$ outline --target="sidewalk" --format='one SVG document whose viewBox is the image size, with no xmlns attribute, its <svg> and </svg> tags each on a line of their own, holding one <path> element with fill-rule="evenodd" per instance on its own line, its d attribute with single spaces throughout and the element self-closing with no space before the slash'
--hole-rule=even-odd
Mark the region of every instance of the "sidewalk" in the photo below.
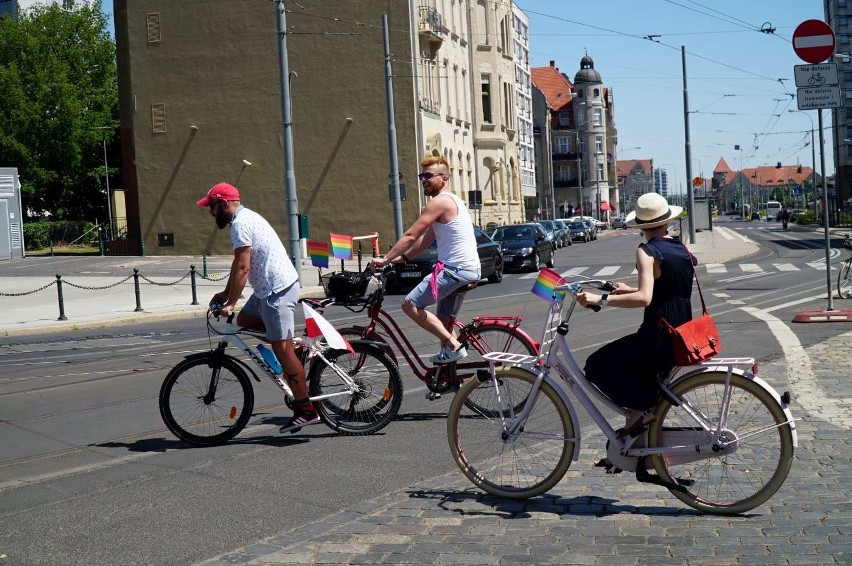
<svg viewBox="0 0 852 566">
<path fill-rule="evenodd" d="M 49 264 L 43 270 L 44 276 L 18 276 L 6 262 L 0 262 L 0 311 L 3 315 L 0 325 L 0 337 L 92 328 L 139 322 L 150 322 L 185 317 L 204 317 L 210 296 L 223 289 L 231 258 L 224 256 L 206 258 L 208 278 L 203 278 L 199 259 L 152 256 L 120 258 L 77 258 L 66 260 L 76 268 L 72 273 L 65 274 L 59 265 L 52 272 Z M 701 263 L 725 263 L 754 253 L 759 249 L 757 245 L 729 229 L 696 232 L 696 243 L 688 246 Z M 307 260 L 302 260 L 302 296 L 323 296 L 317 269 Z M 60 312 L 56 272 L 62 274 L 62 288 L 65 320 L 59 320 Z M 196 264 L 196 305 L 192 305 L 192 288 L 189 273 L 191 264 Z M 133 269 L 138 269 L 140 275 L 138 311 L 133 275 Z M 358 260 L 344 262 L 347 270 L 358 270 Z M 340 268 L 340 260 L 332 260 L 330 270 L 323 270 L 323 274 Z M 35 258 L 11 260 L 12 266 L 18 266 Z M 114 264 L 108 275 L 103 274 L 107 260 Z M 369 258 L 364 256 L 362 269 Z"/>
</svg>

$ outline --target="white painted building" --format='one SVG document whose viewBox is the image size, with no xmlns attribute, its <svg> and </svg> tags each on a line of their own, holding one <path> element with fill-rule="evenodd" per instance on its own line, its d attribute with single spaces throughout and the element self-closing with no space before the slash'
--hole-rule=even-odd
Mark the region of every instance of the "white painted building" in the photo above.
<svg viewBox="0 0 852 566">
<path fill-rule="evenodd" d="M 536 191 L 535 163 L 532 106 L 532 86 L 529 57 L 529 17 L 513 2 L 512 6 L 513 18 L 513 55 L 515 66 L 515 73 L 517 104 L 518 149 L 521 185 L 522 198 L 532 200 L 531 204 L 535 207 Z"/>
</svg>

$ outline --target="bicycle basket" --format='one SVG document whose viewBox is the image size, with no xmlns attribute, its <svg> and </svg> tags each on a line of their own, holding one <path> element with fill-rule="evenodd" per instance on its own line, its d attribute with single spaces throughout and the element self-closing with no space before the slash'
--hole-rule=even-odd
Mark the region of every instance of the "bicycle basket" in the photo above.
<svg viewBox="0 0 852 566">
<path fill-rule="evenodd" d="M 361 272 L 342 271 L 326 274 L 320 277 L 326 296 L 340 303 L 350 303 L 362 298 L 366 292 L 370 278 L 369 274 Z"/>
</svg>

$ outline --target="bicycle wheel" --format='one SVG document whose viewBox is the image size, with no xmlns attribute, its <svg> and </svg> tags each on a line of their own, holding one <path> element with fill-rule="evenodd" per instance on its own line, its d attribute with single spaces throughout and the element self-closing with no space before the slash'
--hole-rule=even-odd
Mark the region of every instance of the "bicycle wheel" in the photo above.
<svg viewBox="0 0 852 566">
<path fill-rule="evenodd" d="M 538 352 L 535 344 L 524 334 L 515 328 L 494 324 L 484 324 L 475 328 L 467 338 L 468 347 L 468 357 L 464 359 L 464 363 L 479 363 L 484 368 L 488 368 L 490 363 L 481 356 L 489 352 L 505 352 L 535 356 Z M 486 415 L 494 417 L 497 413 L 488 413 L 492 408 L 476 404 L 469 398 L 466 402 L 469 409 L 481 412 Z M 520 412 L 520 407 L 515 407 L 516 412 Z M 524 400 L 518 399 L 518 403 Z"/>
<path fill-rule="evenodd" d="M 840 269 L 838 274 L 837 287 L 840 298 L 848 299 L 852 295 L 852 277 L 850 277 L 850 268 L 852 268 L 852 261 L 847 260 Z"/>
<path fill-rule="evenodd" d="M 790 425 L 781 425 L 788 420 L 782 408 L 769 391 L 750 379 L 735 374 L 731 376 L 727 421 L 723 435 L 731 442 L 716 453 L 650 456 L 659 476 L 686 487 L 687 492 L 670 490 L 673 495 L 691 507 L 705 512 L 719 514 L 740 514 L 761 505 L 777 491 L 786 479 L 792 463 L 793 443 Z M 694 445 L 708 443 L 708 436 L 687 413 L 683 404 L 676 408 L 663 398 L 655 409 L 655 419 L 649 427 L 649 446 Z M 707 372 L 687 378 L 673 387 L 673 393 L 711 421 L 718 422 L 726 400 L 725 390 L 726 372 Z"/>
<path fill-rule="evenodd" d="M 575 428 L 568 409 L 556 391 L 546 382 L 542 383 L 533 407 L 527 419 L 514 435 L 506 436 L 504 425 L 508 425 L 516 413 L 509 407 L 526 404 L 517 400 L 527 400 L 536 378 L 534 374 L 516 367 L 498 368 L 498 386 L 491 381 L 480 382 L 475 379 L 467 381 L 454 398 L 448 411 L 447 430 L 452 457 L 464 475 L 476 486 L 495 496 L 517 499 L 526 499 L 546 492 L 559 482 L 571 464 L 575 442 Z M 469 404 L 503 409 L 485 414 L 469 408 Z"/>
<path fill-rule="evenodd" d="M 168 429 L 178 438 L 196 445 L 212 445 L 226 442 L 238 434 L 246 425 L 252 414 L 254 399 L 253 389 L 246 373 L 237 363 L 228 357 L 223 358 L 220 368 L 214 368 L 214 353 L 188 358 L 176 365 L 165 378 L 160 390 L 159 403 L 161 415 Z M 214 395 L 209 396 L 211 377 L 218 371 L 218 382 Z"/>
<path fill-rule="evenodd" d="M 385 427 L 396 415 L 401 405 L 403 392 L 402 380 L 397 366 L 387 354 L 378 347 L 356 341 L 351 343 L 355 353 L 340 351 L 325 354 L 330 362 L 353 379 L 358 389 L 356 393 L 350 393 L 348 386 L 332 367 L 320 360 L 311 367 L 308 378 L 310 398 L 326 395 L 332 396 L 314 402 L 323 421 L 333 430 L 350 435 L 363 435 L 373 433 Z"/>
</svg>

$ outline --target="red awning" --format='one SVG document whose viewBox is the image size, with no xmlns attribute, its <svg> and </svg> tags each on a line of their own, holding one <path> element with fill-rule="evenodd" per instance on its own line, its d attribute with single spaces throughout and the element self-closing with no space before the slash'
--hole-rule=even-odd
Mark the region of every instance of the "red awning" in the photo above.
<svg viewBox="0 0 852 566">
<path fill-rule="evenodd" d="M 602 202 L 600 208 L 603 212 L 604 211 L 612 210 L 612 209 L 608 202 Z"/>
</svg>

